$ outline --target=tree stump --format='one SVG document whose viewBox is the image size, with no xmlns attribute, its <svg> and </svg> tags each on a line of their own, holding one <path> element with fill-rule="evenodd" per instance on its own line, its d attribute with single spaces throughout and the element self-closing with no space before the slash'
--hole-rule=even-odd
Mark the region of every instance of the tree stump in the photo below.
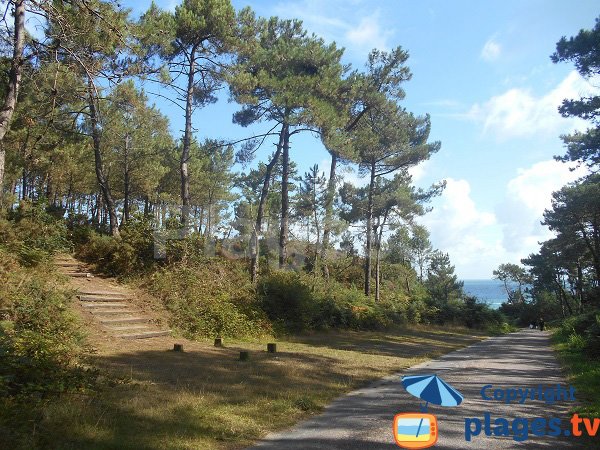
<svg viewBox="0 0 600 450">
<path fill-rule="evenodd" d="M 174 344 L 174 346 L 173 351 L 178 352 L 183 352 L 183 344 Z"/>
<path fill-rule="evenodd" d="M 240 361 L 245 361 L 249 360 L 249 352 L 247 351 L 240 351 L 239 358 Z"/>
<path fill-rule="evenodd" d="M 277 351 L 277 344 L 275 343 L 268 343 L 267 346 L 267 351 L 270 353 L 276 353 Z"/>
<path fill-rule="evenodd" d="M 214 341 L 214 346 L 217 347 L 223 347 L 222 337 L 216 337 Z"/>
</svg>

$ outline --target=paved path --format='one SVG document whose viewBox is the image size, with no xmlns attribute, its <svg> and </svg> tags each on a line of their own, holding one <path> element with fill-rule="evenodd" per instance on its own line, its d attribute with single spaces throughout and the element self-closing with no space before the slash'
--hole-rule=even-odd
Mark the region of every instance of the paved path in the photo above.
<svg viewBox="0 0 600 450">
<path fill-rule="evenodd" d="M 439 440 L 433 449 L 554 449 L 577 448 L 577 437 L 538 437 L 530 434 L 528 441 L 517 442 L 511 437 L 485 436 L 483 431 L 469 442 L 465 441 L 465 418 L 478 418 L 483 421 L 485 411 L 491 413 L 492 431 L 496 417 L 508 418 L 511 424 L 513 418 L 556 417 L 562 419 L 562 428 L 567 428 L 569 418 L 568 411 L 573 402 L 559 402 L 549 406 L 545 402 L 528 400 L 523 404 L 505 404 L 500 402 L 483 400 L 480 394 L 482 387 L 489 384 L 499 387 L 511 388 L 562 385 L 566 387 L 566 382 L 549 344 L 548 334 L 537 330 L 524 330 L 508 335 L 491 338 L 425 363 L 411 368 L 400 375 L 437 374 L 463 394 L 466 400 L 457 408 L 430 407 L 429 413 L 438 416 Z M 393 443 L 392 424 L 394 414 L 402 412 L 419 412 L 419 402 L 402 388 L 399 373 L 338 399 L 328 406 L 322 414 L 299 424 L 285 432 L 271 434 L 251 449 L 259 450 L 366 449 L 372 450 L 400 448 Z"/>
</svg>

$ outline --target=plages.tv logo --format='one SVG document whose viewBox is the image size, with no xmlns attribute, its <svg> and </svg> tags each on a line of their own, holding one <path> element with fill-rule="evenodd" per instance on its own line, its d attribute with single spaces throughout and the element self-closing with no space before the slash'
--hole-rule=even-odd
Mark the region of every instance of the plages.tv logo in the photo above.
<svg viewBox="0 0 600 450">
<path fill-rule="evenodd" d="M 400 447 L 410 449 L 422 449 L 435 445 L 438 439 L 438 429 L 436 416 L 427 412 L 429 403 L 446 407 L 452 407 L 460 405 L 464 397 L 456 390 L 436 375 L 402 376 L 402 384 L 406 391 L 425 402 L 424 406 L 420 406 L 420 412 L 409 412 L 396 414 L 394 418 L 393 431 L 395 442 Z"/>
</svg>

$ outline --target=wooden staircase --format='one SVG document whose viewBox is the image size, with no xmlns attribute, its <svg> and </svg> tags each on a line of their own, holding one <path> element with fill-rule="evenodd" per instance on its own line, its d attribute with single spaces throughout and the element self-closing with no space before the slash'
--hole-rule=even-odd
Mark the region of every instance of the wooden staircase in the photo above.
<svg viewBox="0 0 600 450">
<path fill-rule="evenodd" d="M 123 291 L 116 289 L 107 290 L 89 286 L 87 287 L 77 287 L 77 296 L 80 308 L 107 331 L 116 337 L 126 339 L 142 339 L 171 335 L 171 330 L 160 329 L 138 308 L 134 305 L 131 295 Z M 69 256 L 60 256 L 55 259 L 55 263 L 62 273 L 72 278 L 90 280 L 95 277 L 88 271 L 86 265 Z"/>
</svg>

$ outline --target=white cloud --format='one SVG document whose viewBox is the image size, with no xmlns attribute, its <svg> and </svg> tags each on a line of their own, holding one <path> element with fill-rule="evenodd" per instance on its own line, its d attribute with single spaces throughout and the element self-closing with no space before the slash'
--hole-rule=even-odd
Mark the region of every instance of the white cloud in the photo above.
<svg viewBox="0 0 600 450">
<path fill-rule="evenodd" d="M 494 38 L 490 38 L 485 44 L 481 51 L 480 56 L 483 60 L 490 62 L 496 61 L 499 57 L 501 53 L 501 45 L 496 42 Z"/>
<path fill-rule="evenodd" d="M 435 200 L 434 210 L 418 220 L 430 231 L 433 246 L 449 254 L 459 276 L 465 278 L 490 278 L 493 270 L 500 264 L 507 262 L 520 263 L 521 259 L 539 250 L 539 242 L 552 238 L 552 234 L 546 227 L 541 225 L 544 210 L 551 206 L 551 196 L 554 191 L 586 174 L 586 170 L 581 168 L 574 171 L 569 170 L 570 166 L 553 160 L 537 162 L 530 167 L 518 169 L 515 176 L 505 184 L 505 196 L 503 201 L 496 205 L 494 212 L 486 211 L 471 198 L 471 187 L 468 180 L 447 178 L 447 186 L 441 197 Z"/>
<path fill-rule="evenodd" d="M 374 48 L 382 50 L 388 50 L 387 39 L 391 32 L 387 31 L 383 31 L 380 27 L 378 13 L 374 13 L 373 15 L 362 18 L 359 24 L 353 27 L 347 31 L 345 37 L 350 43 L 362 49 L 370 50 Z"/>
<path fill-rule="evenodd" d="M 469 182 L 463 179 L 458 180 L 449 177 L 446 181 L 446 187 L 441 196 L 443 203 L 439 208 L 435 209 L 433 213 L 429 215 L 431 220 L 437 225 L 440 225 L 448 231 L 445 240 L 451 239 L 461 234 L 482 226 L 486 226 L 495 223 L 495 217 L 493 213 L 479 211 L 476 206 L 470 195 L 471 189 Z"/>
<path fill-rule="evenodd" d="M 490 266 L 489 261 L 498 253 L 499 237 L 494 237 L 494 227 L 496 223 L 496 217 L 493 213 L 479 209 L 471 197 L 471 188 L 468 180 L 448 178 L 446 188 L 439 199 L 435 201 L 438 206 L 419 220 L 430 232 L 433 246 L 449 254 L 452 262 L 456 267 L 459 276 L 471 278 L 489 278 L 492 268 L 498 266 Z"/>
<path fill-rule="evenodd" d="M 283 17 L 301 19 L 309 32 L 313 32 L 328 41 L 335 41 L 341 46 L 346 47 L 348 52 L 354 53 L 362 57 L 372 49 L 377 48 L 383 50 L 389 50 L 388 40 L 393 34 L 393 30 L 386 29 L 381 23 L 381 17 L 379 11 L 374 9 L 367 3 L 357 0 L 348 1 L 334 0 L 327 2 L 316 0 L 304 0 L 299 2 L 292 2 L 288 1 L 279 3 L 263 14 L 273 14 Z"/>
<path fill-rule="evenodd" d="M 528 169 L 517 168 L 518 175 L 514 178 L 510 180 L 507 186 L 507 192 L 510 197 L 518 199 L 530 210 L 540 215 L 544 212 L 543 211 L 551 206 L 551 194 L 566 184 L 575 180 L 587 174 L 587 170 L 583 168 L 579 168 L 573 171 L 571 169 L 573 166 L 552 160 L 547 160 L 536 163 Z"/>
<path fill-rule="evenodd" d="M 431 160 L 426 160 L 415 166 L 409 167 L 408 171 L 412 178 L 413 183 L 417 183 L 423 179 L 427 172 L 427 170 L 430 165 Z"/>
<path fill-rule="evenodd" d="M 506 199 L 496 207 L 496 215 L 502 225 L 503 235 L 503 246 L 507 252 L 517 253 L 522 257 L 537 251 L 539 247 L 538 243 L 552 237 L 552 233 L 546 227 L 541 225 L 544 210 L 551 207 L 552 192 L 559 190 L 562 186 L 583 176 L 588 172 L 583 167 L 571 172 L 569 165 L 552 160 L 538 162 L 526 169 L 517 169 L 517 175 L 508 182 L 506 190 Z"/>
<path fill-rule="evenodd" d="M 585 122 L 579 119 L 568 119 L 561 117 L 557 109 L 565 98 L 577 98 L 597 90 L 574 70 L 557 86 L 546 94 L 540 97 L 535 97 L 528 89 L 513 88 L 500 95 L 493 97 L 485 103 L 473 105 L 466 115 L 467 118 L 483 124 L 484 133 L 494 134 L 501 139 L 513 137 L 524 137 L 542 134 L 554 136 L 578 128 L 585 128 Z"/>
</svg>

